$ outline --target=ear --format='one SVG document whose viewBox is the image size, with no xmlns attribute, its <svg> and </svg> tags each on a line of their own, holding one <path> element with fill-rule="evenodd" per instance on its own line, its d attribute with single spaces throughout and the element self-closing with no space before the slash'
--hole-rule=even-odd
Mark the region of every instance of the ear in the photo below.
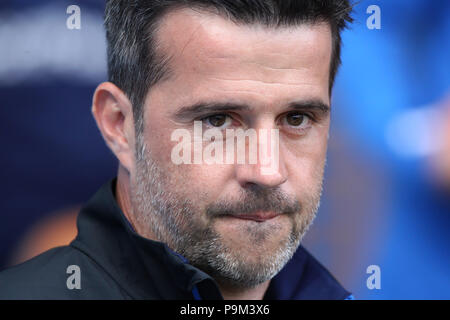
<svg viewBox="0 0 450 320">
<path fill-rule="evenodd" d="M 98 127 L 107 145 L 119 160 L 121 165 L 130 172 L 134 164 L 134 125 L 132 108 L 132 104 L 122 90 L 110 82 L 100 83 L 95 92 L 93 99 L 92 112 Z"/>
</svg>

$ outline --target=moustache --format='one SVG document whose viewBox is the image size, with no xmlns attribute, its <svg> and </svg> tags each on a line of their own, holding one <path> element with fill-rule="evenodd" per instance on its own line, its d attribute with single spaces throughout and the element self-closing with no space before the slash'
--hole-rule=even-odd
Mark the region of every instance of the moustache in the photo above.
<svg viewBox="0 0 450 320">
<path fill-rule="evenodd" d="M 207 206 L 206 211 L 207 216 L 214 217 L 227 215 L 240 216 L 245 216 L 254 214 L 258 212 L 271 212 L 277 214 L 294 214 L 300 212 L 301 208 L 300 202 L 294 197 L 288 195 L 282 191 L 278 187 L 272 188 L 264 188 L 257 186 L 246 189 L 240 197 L 238 201 L 232 201 L 224 200 Z"/>
</svg>

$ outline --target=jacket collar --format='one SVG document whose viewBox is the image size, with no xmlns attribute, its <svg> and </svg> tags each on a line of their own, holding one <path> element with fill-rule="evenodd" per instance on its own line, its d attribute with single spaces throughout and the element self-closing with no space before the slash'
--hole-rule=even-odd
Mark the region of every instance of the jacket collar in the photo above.
<svg viewBox="0 0 450 320">
<path fill-rule="evenodd" d="M 196 285 L 201 297 L 205 299 L 223 299 L 216 283 L 209 275 L 188 263 L 185 259 L 168 248 L 166 244 L 144 238 L 135 232 L 122 212 L 115 199 L 115 192 L 116 178 L 101 187 L 98 191 L 81 210 L 77 221 L 78 235 L 71 245 L 82 251 L 96 262 L 98 266 L 112 278 L 130 298 L 141 299 L 193 299 L 192 291 Z M 272 280 L 264 298 L 271 299 L 316 299 L 333 297 L 339 299 L 343 299 L 349 295 L 337 282 L 301 245 L 288 264 Z"/>
</svg>

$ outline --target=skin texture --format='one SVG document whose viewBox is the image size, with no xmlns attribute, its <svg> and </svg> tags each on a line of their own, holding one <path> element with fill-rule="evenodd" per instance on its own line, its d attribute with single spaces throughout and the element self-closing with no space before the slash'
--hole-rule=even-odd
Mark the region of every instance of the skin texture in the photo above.
<svg viewBox="0 0 450 320">
<path fill-rule="evenodd" d="M 131 103 L 122 91 L 111 83 L 101 83 L 94 94 L 93 113 L 105 141 L 120 161 L 116 194 L 119 205 L 139 234 L 148 238 L 164 242 L 213 275 L 226 299 L 262 299 L 273 275 L 281 269 L 293 253 L 314 217 L 319 204 L 327 146 L 330 116 L 329 111 L 309 110 L 301 126 L 291 126 L 286 120 L 292 102 L 316 101 L 329 106 L 329 68 L 331 53 L 331 33 L 328 25 L 321 23 L 276 29 L 257 25 L 237 25 L 215 14 L 185 9 L 179 9 L 166 15 L 161 22 L 158 34 L 162 51 L 170 56 L 170 76 L 150 89 L 144 103 L 144 133 L 136 142 Z M 179 142 L 170 140 L 173 130 L 183 128 L 193 132 L 193 116 L 176 116 L 182 107 L 205 101 L 246 105 L 247 109 L 220 113 L 230 115 L 226 128 L 279 129 L 279 165 L 277 171 L 269 175 L 261 174 L 261 164 L 188 164 L 175 165 L 171 160 L 171 150 Z M 280 215 L 263 222 L 219 215 L 226 207 L 238 216 L 240 210 L 263 211 L 265 207 Z M 200 258 L 207 256 L 214 257 L 214 253 L 226 253 L 227 257 L 220 261 L 221 266 L 234 263 L 238 266 L 232 275 L 243 274 L 241 282 L 218 271 Z M 257 279 L 250 279 L 251 274 L 262 273 Z M 204 120 L 205 129 L 212 127 L 208 120 Z M 288 213 L 276 212 L 284 208 Z"/>
</svg>

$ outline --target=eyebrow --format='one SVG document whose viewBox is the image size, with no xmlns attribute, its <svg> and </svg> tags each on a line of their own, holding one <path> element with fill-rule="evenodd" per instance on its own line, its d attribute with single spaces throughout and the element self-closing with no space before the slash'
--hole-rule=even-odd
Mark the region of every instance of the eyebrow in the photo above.
<svg viewBox="0 0 450 320">
<path fill-rule="evenodd" d="M 184 120 L 201 116 L 210 113 L 230 111 L 250 111 L 254 110 L 250 106 L 245 104 L 227 103 L 222 103 L 214 102 L 210 103 L 206 102 L 200 102 L 189 106 L 185 106 L 179 109 L 174 115 L 175 119 L 180 120 Z M 294 110 L 304 111 L 319 112 L 326 115 L 330 110 L 330 106 L 318 99 L 314 99 L 310 100 L 305 100 L 292 102 L 288 104 L 287 109 Z"/>
<path fill-rule="evenodd" d="M 329 113 L 330 111 L 330 106 L 327 104 L 318 99 L 311 99 L 313 100 L 296 101 L 289 104 L 288 107 L 290 109 L 304 111 L 312 111 L 319 112 L 323 114 Z"/>
<path fill-rule="evenodd" d="M 186 106 L 179 109 L 175 114 L 175 118 L 181 120 L 194 117 L 201 116 L 205 114 L 210 113 L 230 111 L 249 111 L 252 109 L 248 105 L 229 103 L 216 103 L 200 102 L 190 106 Z"/>
</svg>

